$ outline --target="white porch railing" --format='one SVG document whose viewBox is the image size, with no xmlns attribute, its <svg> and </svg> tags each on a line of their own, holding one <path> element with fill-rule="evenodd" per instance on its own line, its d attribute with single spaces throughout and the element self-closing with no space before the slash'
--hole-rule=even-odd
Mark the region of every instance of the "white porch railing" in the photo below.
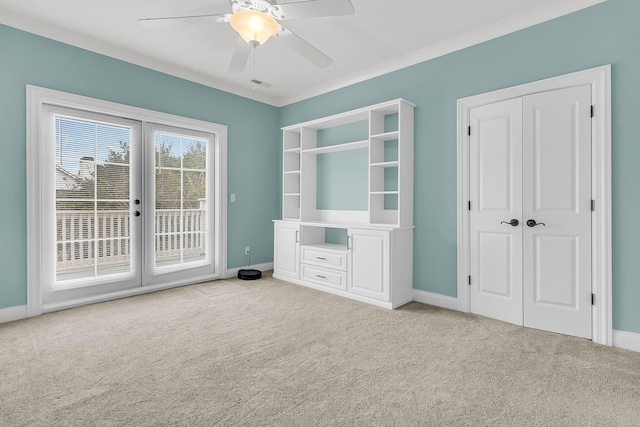
<svg viewBox="0 0 640 427">
<path fill-rule="evenodd" d="M 56 272 L 91 267 L 95 265 L 101 266 L 128 263 L 130 259 L 131 240 L 130 242 L 131 214 L 128 210 L 94 211 L 60 210 L 56 212 L 57 248 Z M 204 254 L 206 237 L 205 232 L 205 210 L 199 209 L 178 210 L 155 210 L 155 259 L 158 260 L 188 255 Z"/>
</svg>

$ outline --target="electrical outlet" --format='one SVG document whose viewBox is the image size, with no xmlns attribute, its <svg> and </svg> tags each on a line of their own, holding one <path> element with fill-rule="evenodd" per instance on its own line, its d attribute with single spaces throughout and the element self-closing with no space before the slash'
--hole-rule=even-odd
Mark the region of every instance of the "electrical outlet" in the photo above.
<svg viewBox="0 0 640 427">
<path fill-rule="evenodd" d="M 245 248 L 245 255 L 249 255 L 251 254 L 250 249 L 250 247 L 248 246 L 246 247 Z"/>
</svg>

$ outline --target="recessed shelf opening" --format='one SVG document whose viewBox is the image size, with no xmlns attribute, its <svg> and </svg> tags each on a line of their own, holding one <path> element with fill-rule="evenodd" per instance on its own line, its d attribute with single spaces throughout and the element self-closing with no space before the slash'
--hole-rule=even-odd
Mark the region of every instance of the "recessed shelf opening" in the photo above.
<svg viewBox="0 0 640 427">
<path fill-rule="evenodd" d="M 307 225 L 301 227 L 301 245 L 306 246 L 313 246 L 339 250 L 347 250 L 347 228 L 340 228 L 320 226 L 305 226 Z"/>
</svg>

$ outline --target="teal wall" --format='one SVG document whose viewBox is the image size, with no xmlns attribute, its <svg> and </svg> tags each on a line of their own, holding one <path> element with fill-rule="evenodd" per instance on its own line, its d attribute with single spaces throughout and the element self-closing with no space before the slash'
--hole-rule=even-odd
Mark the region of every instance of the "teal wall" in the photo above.
<svg viewBox="0 0 640 427">
<path fill-rule="evenodd" d="M 366 211 L 368 207 L 368 194 L 369 154 L 367 149 L 358 149 L 317 155 L 317 187 L 316 208 L 322 210 L 343 210 Z M 368 120 L 317 130 L 317 147 L 323 147 L 367 140 L 369 133 L 369 122 Z"/>
<path fill-rule="evenodd" d="M 279 216 L 278 177 L 280 136 L 277 127 L 278 109 L 270 106 L 54 41 L 0 25 L 0 114 L 2 126 L 0 165 L 0 199 L 3 205 L 0 216 L 0 309 L 26 304 L 26 267 L 26 122 L 25 85 L 29 84 L 226 125 L 228 129 L 228 192 L 237 194 L 237 203 L 228 203 L 228 268 L 245 266 L 244 246 L 252 247 L 252 263 L 258 264 L 273 261 L 273 237 L 272 220 Z"/>
<path fill-rule="evenodd" d="M 640 183 L 640 146 L 636 123 L 640 117 L 640 57 L 638 44 L 640 40 L 640 0 L 610 0 L 593 7 L 484 43 L 339 90 L 284 107 L 280 111 L 280 125 L 285 126 L 401 97 L 416 104 L 414 221 L 416 226 L 414 245 L 414 288 L 456 297 L 456 167 L 456 99 L 606 64 L 612 64 L 613 161 L 613 313 L 614 329 L 640 333 L 640 260 L 639 256 L 640 228 L 636 226 L 636 218 L 640 209 L 640 199 L 637 188 Z"/>
<path fill-rule="evenodd" d="M 368 211 L 368 197 L 369 153 L 367 148 L 317 155 L 317 185 L 316 208 L 322 210 L 341 210 Z"/>
</svg>

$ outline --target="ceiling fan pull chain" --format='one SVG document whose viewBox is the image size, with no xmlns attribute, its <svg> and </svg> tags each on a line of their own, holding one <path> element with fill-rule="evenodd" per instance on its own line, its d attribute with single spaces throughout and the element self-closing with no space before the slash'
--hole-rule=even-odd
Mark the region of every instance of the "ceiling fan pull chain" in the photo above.
<svg viewBox="0 0 640 427">
<path fill-rule="evenodd" d="M 255 90 L 255 84 L 253 83 L 255 80 L 255 51 L 256 45 L 252 43 L 251 47 L 250 60 L 250 79 L 253 85 L 253 86 Z"/>
</svg>

